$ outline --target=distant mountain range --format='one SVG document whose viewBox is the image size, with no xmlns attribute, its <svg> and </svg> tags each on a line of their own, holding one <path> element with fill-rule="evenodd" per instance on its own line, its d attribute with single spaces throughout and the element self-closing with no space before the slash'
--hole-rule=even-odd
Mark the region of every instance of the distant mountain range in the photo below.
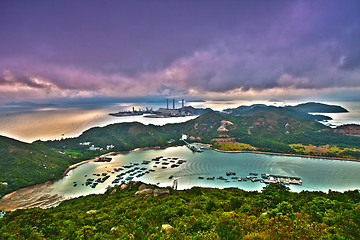
<svg viewBox="0 0 360 240">
<path fill-rule="evenodd" d="M 224 113 L 235 116 L 242 116 L 254 113 L 255 112 L 260 111 L 271 112 L 272 110 L 281 108 L 284 109 L 290 113 L 291 112 L 296 115 L 308 118 L 317 121 L 332 120 L 332 118 L 327 116 L 321 115 L 313 115 L 308 113 L 335 113 L 348 112 L 348 110 L 340 106 L 323 104 L 323 103 L 308 102 L 294 106 L 277 107 L 273 106 L 268 106 L 264 104 L 256 104 L 249 106 L 240 106 L 236 108 L 232 108 L 224 109 L 223 112 Z"/>
</svg>

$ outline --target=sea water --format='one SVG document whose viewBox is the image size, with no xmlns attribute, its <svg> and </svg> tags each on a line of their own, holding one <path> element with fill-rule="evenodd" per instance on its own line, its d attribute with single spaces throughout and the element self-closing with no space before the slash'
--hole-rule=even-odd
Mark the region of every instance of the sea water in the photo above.
<svg viewBox="0 0 360 240">
<path fill-rule="evenodd" d="M 141 150 L 125 154 L 121 154 L 114 156 L 111 162 L 92 162 L 84 164 L 71 171 L 62 179 L 54 183 L 54 189 L 53 193 L 68 197 L 76 197 L 78 196 L 105 192 L 108 186 L 114 186 L 111 182 L 115 179 L 118 174 L 129 169 L 127 169 L 117 172 L 113 169 L 127 165 L 138 163 L 137 167 L 150 169 L 154 169 L 155 171 L 138 178 L 134 177 L 133 181 L 141 181 L 146 183 L 155 184 L 161 187 L 171 186 L 175 178 L 178 180 L 178 189 L 186 189 L 196 186 L 220 188 L 235 187 L 250 191 L 260 191 L 265 185 L 264 183 L 248 181 L 246 182 L 233 182 L 232 176 L 227 177 L 226 172 L 235 172 L 237 177 L 245 177 L 252 173 L 258 173 L 260 178 L 260 173 L 297 177 L 302 178 L 302 185 L 288 185 L 292 191 L 298 192 L 303 190 L 318 191 L 326 192 L 330 189 L 334 191 L 343 191 L 356 189 L 360 189 L 360 162 L 312 158 L 252 153 L 225 153 L 207 149 L 200 153 L 191 152 L 186 146 L 181 147 L 172 147 L 165 149 Z M 178 167 L 171 168 L 171 162 L 166 169 L 162 169 L 162 159 L 158 165 L 153 161 L 146 165 L 140 164 L 145 160 L 149 160 L 163 155 L 163 158 L 176 158 L 187 161 Z M 95 189 L 85 185 L 86 178 L 100 178 L 92 174 L 100 174 L 107 173 L 110 177 L 107 181 L 98 184 Z M 228 178 L 229 182 L 216 179 L 219 175 Z M 206 177 L 215 177 L 216 180 L 207 180 Z M 204 177 L 204 179 L 199 179 L 199 177 Z M 172 174 L 173 178 L 169 179 Z"/>
</svg>

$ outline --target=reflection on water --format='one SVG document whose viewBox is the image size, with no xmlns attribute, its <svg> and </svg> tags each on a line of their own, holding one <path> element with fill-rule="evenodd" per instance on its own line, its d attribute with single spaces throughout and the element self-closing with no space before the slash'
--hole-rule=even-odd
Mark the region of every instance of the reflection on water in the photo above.
<svg viewBox="0 0 360 240">
<path fill-rule="evenodd" d="M 134 179 L 148 183 L 157 184 L 162 187 L 171 186 L 174 178 L 178 179 L 178 189 L 185 189 L 193 186 L 214 187 L 220 188 L 229 187 L 237 187 L 247 190 L 261 190 L 265 185 L 264 183 L 247 181 L 248 182 L 235 182 L 229 177 L 229 183 L 222 180 L 217 180 L 216 178 L 220 176 L 226 177 L 226 172 L 235 172 L 237 177 L 245 177 L 252 173 L 263 173 L 296 177 L 300 177 L 304 183 L 300 186 L 296 185 L 289 185 L 292 191 L 310 190 L 313 191 L 327 191 L 331 189 L 335 191 L 342 191 L 360 188 L 360 162 L 345 161 L 284 156 L 249 153 L 223 153 L 205 149 L 203 153 L 194 153 L 184 147 L 175 147 L 159 150 L 142 150 L 126 154 L 122 154 L 115 156 L 111 162 L 107 163 L 93 162 L 84 164 L 77 168 L 69 172 L 67 176 L 57 182 L 53 185 L 54 190 L 52 194 L 58 194 L 67 197 L 73 197 L 95 193 L 103 193 L 116 177 L 116 176 L 129 170 L 125 168 L 117 172 L 114 169 L 137 163 L 139 174 L 141 168 L 156 170 L 140 177 L 136 177 L 137 174 L 133 175 Z M 94 188 L 85 185 L 87 179 L 92 178 L 95 180 L 104 176 L 95 176 L 94 174 L 100 174 L 104 173 L 110 176 L 104 183 L 100 183 Z M 179 159 L 187 161 L 177 167 L 171 168 L 172 160 L 176 163 Z M 162 156 L 168 160 L 160 160 L 159 163 L 150 160 L 158 156 Z M 207 177 L 215 177 L 216 180 L 206 180 Z M 149 160 L 150 164 L 141 164 L 145 160 Z M 130 173 L 122 175 L 124 180 Z M 163 165 L 162 162 L 169 162 L 168 165 Z M 173 174 L 173 180 L 169 178 Z M 204 179 L 199 179 L 199 177 L 204 177 Z M 166 166 L 165 170 L 161 167 Z"/>
<path fill-rule="evenodd" d="M 128 122 L 132 122 L 136 121 L 145 124 L 164 125 L 168 123 L 175 123 L 187 121 L 197 117 L 195 116 L 164 118 L 145 118 L 142 116 L 137 116 L 115 117 L 109 116 L 108 113 L 113 112 L 115 109 L 104 108 L 106 109 L 68 109 L 48 110 L 40 111 L 36 110 L 30 112 L 16 113 L 5 115 L 0 115 L 0 135 L 7 136 L 23 141 L 30 142 L 40 139 L 43 140 L 48 140 L 66 138 L 79 136 L 84 131 L 92 127 L 99 126 L 100 127 L 115 123 Z"/>
</svg>

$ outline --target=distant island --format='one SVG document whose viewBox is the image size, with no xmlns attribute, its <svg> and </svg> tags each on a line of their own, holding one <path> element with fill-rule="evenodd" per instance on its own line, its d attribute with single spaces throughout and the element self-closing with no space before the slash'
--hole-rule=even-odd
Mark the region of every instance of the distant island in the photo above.
<svg viewBox="0 0 360 240">
<path fill-rule="evenodd" d="M 334 105 L 329 105 L 321 103 L 311 102 L 307 102 L 309 103 L 305 103 L 294 106 L 293 108 L 299 111 L 301 111 L 309 113 L 337 113 L 348 112 L 348 110 L 340 106 Z"/>
</svg>

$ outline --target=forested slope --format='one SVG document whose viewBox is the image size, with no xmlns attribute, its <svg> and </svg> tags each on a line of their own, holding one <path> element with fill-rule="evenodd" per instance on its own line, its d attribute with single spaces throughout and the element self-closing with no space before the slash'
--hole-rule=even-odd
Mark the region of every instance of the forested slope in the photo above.
<svg viewBox="0 0 360 240">
<path fill-rule="evenodd" d="M 0 219 L 0 232 L 3 239 L 275 239 L 360 239 L 360 196 L 359 191 L 335 192 L 324 193 L 320 192 L 303 192 L 297 193 L 289 192 L 288 188 L 280 184 L 271 184 L 265 187 L 262 192 L 247 192 L 237 188 L 217 189 L 200 188 L 196 187 L 188 190 L 180 191 L 169 189 L 169 194 L 163 191 L 164 195 L 156 196 L 149 190 L 143 190 L 143 194 L 135 195 L 142 183 L 131 183 L 124 189 L 120 191 L 120 186 L 109 190 L 104 194 L 87 196 L 65 201 L 55 208 L 18 210 L 14 212 L 7 213 L 4 218 Z M 159 189 L 155 186 L 148 185 L 141 188 L 149 189 Z"/>
<path fill-rule="evenodd" d="M 23 187 L 40 183 L 58 178 L 74 160 L 70 157 L 60 153 L 39 143 L 28 144 L 6 137 L 0 136 L 0 182 L 7 182 L 8 186 L 0 184 L 0 197 L 4 194 Z"/>
</svg>

